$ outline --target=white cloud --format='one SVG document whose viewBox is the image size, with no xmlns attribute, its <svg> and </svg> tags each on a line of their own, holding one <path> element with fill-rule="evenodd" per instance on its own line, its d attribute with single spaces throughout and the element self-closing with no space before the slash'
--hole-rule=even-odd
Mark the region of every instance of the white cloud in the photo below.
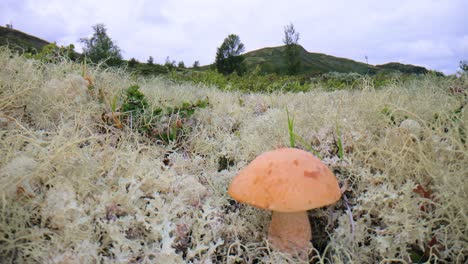
<svg viewBox="0 0 468 264">
<path fill-rule="evenodd" d="M 183 59 L 188 66 L 195 60 L 200 60 L 201 64 L 212 63 L 217 48 L 228 34 L 233 33 L 238 34 L 248 50 L 269 46 L 282 45 L 283 27 L 292 21 L 301 35 L 300 43 L 308 50 L 363 61 L 366 54 L 370 63 L 383 63 L 397 60 L 415 64 L 426 65 L 435 69 L 450 69 L 454 72 L 457 66 L 452 63 L 467 55 L 468 29 L 466 25 L 464 10 L 468 10 L 468 2 L 464 0 L 412 0 L 379 1 L 365 0 L 358 1 L 336 0 L 317 1 L 307 0 L 286 1 L 248 0 L 231 1 L 209 0 L 181 0 L 177 1 L 163 0 L 154 1 L 148 0 L 95 1 L 91 0 L 26 0 L 22 1 L 4 0 L 0 3 L 0 23 L 5 24 L 13 21 L 15 28 L 60 44 L 78 43 L 79 38 L 92 35 L 91 26 L 97 23 L 103 23 L 107 26 L 109 34 L 123 51 L 125 59 L 134 57 L 144 62 L 151 54 L 158 62 L 163 62 L 166 56 L 178 61 Z"/>
<path fill-rule="evenodd" d="M 454 52 L 449 42 L 443 41 L 438 41 L 426 39 L 424 40 L 418 40 L 403 42 L 397 42 L 391 43 L 387 46 L 386 51 L 390 54 L 401 54 L 406 56 L 404 57 L 425 59 L 449 57 L 454 55 Z"/>
</svg>

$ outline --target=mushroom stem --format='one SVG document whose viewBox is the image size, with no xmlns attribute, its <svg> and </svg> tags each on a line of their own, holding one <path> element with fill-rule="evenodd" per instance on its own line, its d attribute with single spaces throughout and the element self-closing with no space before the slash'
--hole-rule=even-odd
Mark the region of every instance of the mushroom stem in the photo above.
<svg viewBox="0 0 468 264">
<path fill-rule="evenodd" d="M 273 211 L 272 216 L 272 220 L 269 229 L 269 234 L 268 238 L 271 244 L 280 251 L 291 254 L 298 254 L 302 257 L 307 257 L 307 249 L 312 238 L 311 227 L 306 211 L 287 213 Z"/>
</svg>

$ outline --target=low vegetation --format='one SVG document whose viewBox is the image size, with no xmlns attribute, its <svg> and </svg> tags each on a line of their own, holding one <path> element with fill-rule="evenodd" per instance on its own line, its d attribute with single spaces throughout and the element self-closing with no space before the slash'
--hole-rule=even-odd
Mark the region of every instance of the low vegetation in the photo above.
<svg viewBox="0 0 468 264">
<path fill-rule="evenodd" d="M 333 170 L 342 185 L 348 184 L 343 199 L 333 206 L 308 212 L 314 230 L 308 257 L 309 262 L 358 263 L 464 263 L 468 262 L 466 183 L 468 156 L 466 137 L 468 128 L 467 107 L 468 76 L 442 77 L 430 74 L 405 79 L 399 75 L 376 86 L 376 79 L 358 75 L 350 79 L 331 77 L 308 83 L 275 75 L 259 75 L 257 81 L 266 83 L 255 89 L 255 76 L 222 76 L 211 72 L 178 72 L 169 77 L 139 76 L 120 68 L 106 68 L 66 60 L 42 61 L 20 56 L 2 46 L 0 53 L 0 161 L 0 263 L 38 262 L 43 263 L 298 263 L 303 260 L 272 249 L 266 239 L 270 212 L 235 203 L 226 193 L 230 180 L 261 152 L 291 145 L 313 151 Z M 206 77 L 206 81 L 187 82 Z"/>
<path fill-rule="evenodd" d="M 174 70 L 165 75 L 168 78 L 177 82 L 185 82 L 199 84 L 206 86 L 215 86 L 223 90 L 231 91 L 235 90 L 243 92 L 304 92 L 319 89 L 323 89 L 327 91 L 357 89 L 367 88 L 378 89 L 391 85 L 400 85 L 404 83 L 426 79 L 430 75 L 436 80 L 450 80 L 454 77 L 445 77 L 435 72 L 431 72 L 426 75 L 406 74 L 398 72 L 380 72 L 374 75 L 361 74 L 357 73 L 344 73 L 332 72 L 310 77 L 306 75 L 283 75 L 274 73 L 266 74 L 262 73 L 259 66 L 254 71 L 248 72 L 241 76 L 235 74 L 224 75 L 212 70 L 206 71 L 185 70 L 181 71 Z"/>
</svg>

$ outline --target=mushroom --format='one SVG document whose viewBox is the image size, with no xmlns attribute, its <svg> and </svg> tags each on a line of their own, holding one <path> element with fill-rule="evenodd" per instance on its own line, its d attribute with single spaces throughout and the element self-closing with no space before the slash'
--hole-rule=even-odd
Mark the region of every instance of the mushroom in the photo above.
<svg viewBox="0 0 468 264">
<path fill-rule="evenodd" d="M 257 157 L 232 180 L 228 192 L 230 196 L 236 200 L 256 207 L 273 211 L 272 218 L 269 228 L 268 240 L 274 247 L 283 252 L 292 254 L 297 253 L 302 257 L 306 252 L 312 237 L 311 226 L 308 219 L 307 210 L 333 204 L 341 198 L 341 192 L 337 179 L 326 165 L 310 153 L 299 149 L 291 148 L 281 148 L 273 151 L 266 152 Z"/>
</svg>

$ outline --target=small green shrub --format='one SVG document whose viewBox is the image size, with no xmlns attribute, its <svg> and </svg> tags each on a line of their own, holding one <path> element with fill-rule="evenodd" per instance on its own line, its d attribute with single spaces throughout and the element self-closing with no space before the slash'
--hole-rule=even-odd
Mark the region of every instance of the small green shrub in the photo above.
<svg viewBox="0 0 468 264">
<path fill-rule="evenodd" d="M 186 126 L 183 123 L 193 115 L 198 108 L 204 108 L 209 104 L 208 99 L 203 100 L 199 100 L 194 103 L 188 102 L 183 102 L 181 106 L 163 108 L 150 106 L 146 99 L 144 94 L 140 91 L 138 85 L 131 85 L 125 92 L 125 98 L 122 105 L 122 111 L 126 116 L 126 125 L 147 136 L 161 141 L 166 144 L 176 141 L 181 141 L 190 129 Z"/>
<path fill-rule="evenodd" d="M 151 75 L 156 75 L 167 74 L 171 71 L 166 66 L 158 64 L 151 64 L 139 63 L 137 64 L 133 64 L 135 69 L 135 73 L 138 75 L 148 76 Z"/>
<path fill-rule="evenodd" d="M 207 107 L 209 103 L 207 98 L 204 100 L 199 100 L 194 103 L 187 102 L 183 102 L 181 106 L 175 107 L 168 107 L 163 110 L 161 109 L 162 114 L 159 116 L 159 120 L 154 118 L 153 122 L 147 125 L 148 129 L 148 135 L 162 141 L 166 144 L 169 144 L 173 142 L 180 145 L 191 131 L 191 127 L 185 125 L 189 119 L 190 119 L 197 109 Z M 159 122 L 163 119 L 168 120 L 165 122 Z"/>
<path fill-rule="evenodd" d="M 56 63 L 65 58 L 73 61 L 77 60 L 79 56 L 74 50 L 74 46 L 72 43 L 68 46 L 59 46 L 55 43 L 51 43 L 43 47 L 41 51 L 37 53 L 31 52 L 24 53 L 25 57 L 51 63 Z"/>
<path fill-rule="evenodd" d="M 148 108 L 148 104 L 146 99 L 145 98 L 144 94 L 139 91 L 139 86 L 137 85 L 131 85 L 126 91 L 126 97 L 124 102 L 122 106 L 122 111 L 125 112 L 133 112 L 137 114 L 141 114 L 142 113 Z"/>
</svg>

